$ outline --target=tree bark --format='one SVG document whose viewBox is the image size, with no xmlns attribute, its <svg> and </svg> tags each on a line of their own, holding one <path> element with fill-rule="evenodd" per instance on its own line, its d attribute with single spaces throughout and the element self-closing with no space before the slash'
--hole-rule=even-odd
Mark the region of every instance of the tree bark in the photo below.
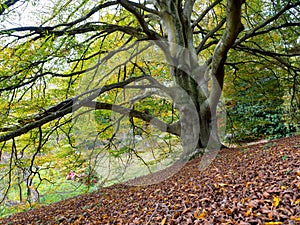
<svg viewBox="0 0 300 225">
<path fill-rule="evenodd" d="M 198 115 L 193 114 L 183 106 L 178 107 L 181 114 L 181 139 L 187 139 L 186 141 L 182 140 L 190 148 L 192 146 L 188 143 L 191 139 L 184 135 L 184 129 L 188 126 L 198 126 L 198 129 L 188 128 L 196 133 L 190 135 L 198 135 L 198 139 L 195 148 L 203 152 L 205 148 L 209 150 L 222 147 L 218 136 L 217 117 L 217 107 L 223 87 L 224 77 L 224 66 L 226 59 L 227 53 L 234 43 L 239 33 L 242 29 L 241 18 L 241 7 L 244 0 L 227 0 L 226 15 L 226 26 L 224 34 L 218 43 L 208 65 L 199 65 L 196 49 L 193 44 L 193 34 L 191 18 L 191 9 L 196 1 L 186 1 L 187 4 L 181 5 L 181 1 L 155 1 L 156 7 L 160 10 L 163 25 L 167 34 L 169 44 L 168 49 L 166 56 L 171 66 L 172 75 L 176 83 L 190 98 Z M 206 74 L 209 74 L 211 87 L 208 87 L 208 80 Z M 196 150 L 194 149 L 188 149 L 189 153 Z M 181 98 L 178 95 L 175 99 Z M 192 138 L 192 142 L 197 139 Z M 195 116 L 199 118 L 190 118 Z M 185 102 L 182 98 L 180 101 Z"/>
</svg>

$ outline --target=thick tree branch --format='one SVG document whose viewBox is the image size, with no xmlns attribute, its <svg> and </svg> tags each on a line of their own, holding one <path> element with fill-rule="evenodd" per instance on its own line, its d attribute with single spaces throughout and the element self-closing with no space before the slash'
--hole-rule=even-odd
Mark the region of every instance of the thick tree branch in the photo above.
<svg viewBox="0 0 300 225">
<path fill-rule="evenodd" d="M 19 27 L 3 30 L 0 31 L 0 35 L 6 34 L 11 36 L 16 32 L 32 32 L 31 36 L 32 35 L 36 35 L 37 34 L 41 36 L 39 37 L 42 37 L 50 35 L 60 36 L 67 35 L 73 35 L 86 33 L 91 32 L 99 31 L 103 33 L 109 33 L 107 34 L 113 33 L 117 31 L 120 31 L 138 38 L 143 38 L 147 37 L 141 32 L 143 31 L 127 26 L 121 26 L 110 24 L 109 24 L 87 23 L 85 24 L 80 26 L 69 30 L 65 29 L 61 30 L 53 30 L 56 28 L 52 27 L 37 27 L 33 26 L 23 27 Z"/>
<path fill-rule="evenodd" d="M 149 39 L 154 40 L 160 40 L 161 38 L 161 36 L 157 33 L 152 30 L 150 30 L 146 21 L 145 21 L 143 16 L 131 5 L 129 1 L 125 0 L 118 0 L 118 1 L 123 7 L 134 15 L 138 21 L 142 29 L 149 38 Z"/>
<path fill-rule="evenodd" d="M 177 136 L 180 136 L 181 126 L 180 128 L 180 123 L 168 124 L 157 118 L 149 114 L 145 113 L 132 109 L 128 108 L 118 105 L 100 102 L 89 101 L 91 102 L 86 102 L 82 105 L 98 110 L 109 110 L 131 117 L 137 118 L 150 123 L 163 132 L 167 132 L 173 134 Z"/>
<path fill-rule="evenodd" d="M 186 0 L 184 4 L 184 9 L 183 11 L 186 18 L 191 18 L 191 17 L 193 10 L 195 2 L 195 0 Z"/>
<path fill-rule="evenodd" d="M 138 3 L 133 1 L 128 1 L 128 3 L 136 7 L 137 8 L 138 8 L 146 12 L 148 12 L 152 14 L 157 15 L 159 16 L 160 14 L 158 11 L 147 7 L 143 4 Z"/>
<path fill-rule="evenodd" d="M 47 110 L 41 114 L 33 116 L 33 119 L 37 118 L 38 120 L 25 125 L 18 129 L 9 133 L 0 136 L 0 142 L 4 142 L 19 136 L 26 133 L 31 130 L 62 117 L 66 115 L 76 111 L 82 107 L 88 102 L 92 101 L 100 95 L 104 93 L 113 89 L 122 88 L 130 83 L 144 79 L 147 76 L 141 76 L 139 77 L 133 77 L 121 82 L 108 85 L 104 86 L 101 88 L 94 89 L 81 94 L 56 105 L 56 106 L 51 107 Z M 87 95 L 88 94 L 90 95 L 86 97 L 82 100 L 79 100 L 80 97 Z"/>
<path fill-rule="evenodd" d="M 209 98 L 209 103 L 213 108 L 217 105 L 222 91 L 224 79 L 224 66 L 229 49 L 231 48 L 242 29 L 241 16 L 241 7 L 243 3 L 243 0 L 227 0 L 226 13 L 226 27 L 224 33 L 216 47 L 212 58 L 211 69 L 212 85 L 212 89 L 211 94 Z"/>
</svg>

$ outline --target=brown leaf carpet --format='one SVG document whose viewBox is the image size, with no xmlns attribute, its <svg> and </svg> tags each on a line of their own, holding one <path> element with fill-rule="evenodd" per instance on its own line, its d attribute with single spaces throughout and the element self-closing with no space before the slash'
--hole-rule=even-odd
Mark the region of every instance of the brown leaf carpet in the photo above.
<svg viewBox="0 0 300 225">
<path fill-rule="evenodd" d="M 238 224 L 300 224 L 300 135 L 292 137 L 280 139 L 267 143 L 232 149 L 223 149 L 208 168 L 200 172 L 198 171 L 199 159 L 195 159 L 187 163 L 178 173 L 166 180 L 157 184 L 146 186 L 129 186 L 122 184 L 112 186 L 87 195 L 82 195 L 26 212 L 13 215 L 7 218 L 0 220 L 0 224 L 131 224 L 150 224 L 164 225 L 169 224 Z"/>
</svg>

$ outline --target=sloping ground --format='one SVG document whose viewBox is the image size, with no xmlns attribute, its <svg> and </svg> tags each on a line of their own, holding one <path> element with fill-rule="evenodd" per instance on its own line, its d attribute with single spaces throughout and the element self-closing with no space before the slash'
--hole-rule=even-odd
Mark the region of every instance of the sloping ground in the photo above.
<svg viewBox="0 0 300 225">
<path fill-rule="evenodd" d="M 118 185 L 102 189 L 98 192 L 86 195 L 79 196 L 47 206 L 24 213 L 17 214 L 7 218 L 0 220 L 0 224 L 142 224 L 183 224 L 300 224 L 300 135 L 295 137 L 280 139 L 276 141 L 238 149 L 226 149 L 221 151 L 211 166 L 200 173 L 198 169 L 199 159 L 192 160 L 174 176 L 158 184 L 138 187 L 134 186 Z"/>
</svg>

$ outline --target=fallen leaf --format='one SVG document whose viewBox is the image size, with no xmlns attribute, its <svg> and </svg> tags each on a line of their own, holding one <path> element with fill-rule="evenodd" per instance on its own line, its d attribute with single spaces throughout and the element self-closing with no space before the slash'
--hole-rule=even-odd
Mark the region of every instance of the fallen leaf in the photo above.
<svg viewBox="0 0 300 225">
<path fill-rule="evenodd" d="M 194 213 L 194 217 L 197 219 L 202 219 L 206 217 L 207 213 L 205 209 L 204 210 L 203 208 L 202 213 L 196 212 Z"/>
<path fill-rule="evenodd" d="M 291 216 L 290 220 L 291 218 L 291 220 L 300 222 L 300 217 Z"/>
<path fill-rule="evenodd" d="M 232 210 L 228 208 L 227 209 L 226 207 L 225 212 L 227 215 L 231 215 L 232 214 Z"/>
<path fill-rule="evenodd" d="M 273 219 L 273 212 L 271 210 L 268 214 L 268 219 L 271 220 Z"/>
<path fill-rule="evenodd" d="M 280 187 L 282 191 L 283 190 L 284 190 L 288 188 L 287 186 L 282 186 Z"/>
<path fill-rule="evenodd" d="M 265 198 L 269 198 L 270 196 L 270 194 L 269 193 L 265 191 L 264 193 L 263 191 L 263 195 Z"/>
<path fill-rule="evenodd" d="M 190 206 L 189 208 L 184 209 L 182 213 L 183 214 L 184 214 L 189 211 L 191 210 Z"/>
<path fill-rule="evenodd" d="M 275 207 L 277 207 L 279 205 L 280 199 L 278 197 L 274 196 L 273 200 L 273 204 L 271 204 Z"/>
<path fill-rule="evenodd" d="M 262 225 L 280 225 L 284 223 L 281 222 L 266 222 Z"/>
<path fill-rule="evenodd" d="M 251 214 L 252 210 L 251 206 L 250 208 L 248 208 L 247 212 L 245 214 L 246 218 L 247 217 Z"/>
<path fill-rule="evenodd" d="M 168 178 L 168 182 L 160 182 L 155 185 L 139 187 L 123 185 L 114 185 L 108 188 L 104 187 L 97 191 L 89 194 L 67 199 L 61 202 L 37 208 L 27 212 L 6 217 L 0 219 L 0 224 L 24 224 L 24 221 L 29 221 L 33 224 L 96 224 L 156 224 L 162 225 L 173 224 L 238 224 L 242 225 L 259 224 L 271 225 L 300 224 L 300 217 L 299 213 L 300 199 L 299 193 L 300 187 L 300 177 L 292 173 L 286 174 L 287 169 L 300 172 L 299 164 L 300 154 L 300 134 L 292 138 L 287 138 L 276 140 L 277 145 L 272 153 L 261 157 L 261 151 L 263 146 L 249 147 L 249 150 L 241 155 L 238 149 L 220 151 L 222 156 L 212 163 L 213 167 L 199 173 L 199 160 L 195 159 L 189 162 L 174 176 Z M 297 143 L 299 149 L 286 150 L 291 143 Z M 148 176 L 162 176 L 163 170 Z M 288 161 L 282 161 L 282 155 L 289 155 Z M 217 176 L 213 168 L 218 168 Z"/>
</svg>

